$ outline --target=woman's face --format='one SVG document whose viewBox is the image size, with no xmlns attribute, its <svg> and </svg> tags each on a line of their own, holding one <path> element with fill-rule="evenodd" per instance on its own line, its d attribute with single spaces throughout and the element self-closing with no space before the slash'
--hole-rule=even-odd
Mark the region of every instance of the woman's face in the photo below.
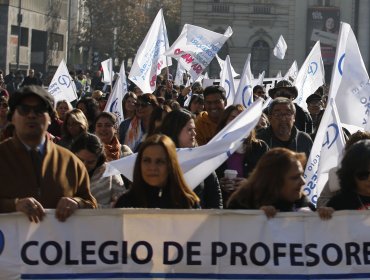
<svg viewBox="0 0 370 280">
<path fill-rule="evenodd" d="M 136 114 L 138 118 L 145 118 L 150 117 L 151 114 L 153 110 L 153 106 L 151 103 L 138 100 L 136 104 Z"/>
<path fill-rule="evenodd" d="M 204 104 L 199 102 L 192 102 L 191 106 L 190 107 L 190 111 L 195 114 L 199 114 L 200 112 L 204 111 Z"/>
<path fill-rule="evenodd" d="M 238 110 L 233 110 L 230 114 L 227 120 L 226 124 L 230 123 L 230 122 L 236 118 L 241 112 Z"/>
<path fill-rule="evenodd" d="M 335 23 L 333 18 L 329 17 L 326 21 L 325 24 L 326 30 L 329 31 L 333 31 L 334 27 L 335 27 L 334 24 Z"/>
<path fill-rule="evenodd" d="M 359 194 L 366 196 L 370 196 L 370 165 L 366 171 L 366 168 L 363 170 L 355 173 L 355 180 L 357 188 L 356 189 Z"/>
<path fill-rule="evenodd" d="M 116 130 L 113 123 L 107 118 L 103 117 L 102 117 L 98 119 L 95 126 L 95 133 L 100 139 L 104 144 L 110 144 L 116 132 Z"/>
<path fill-rule="evenodd" d="M 126 111 L 133 112 L 131 111 L 135 111 L 136 100 L 132 97 L 128 97 L 128 98 L 125 103 L 125 107 Z"/>
<path fill-rule="evenodd" d="M 60 119 L 63 120 L 65 119 L 65 115 L 69 110 L 68 105 L 64 102 L 60 102 L 56 109 L 56 110 Z"/>
<path fill-rule="evenodd" d="M 292 162 L 290 167 L 288 171 L 284 176 L 284 183 L 283 187 L 280 192 L 280 198 L 285 201 L 291 202 L 292 203 L 299 199 L 301 196 L 301 190 L 304 185 L 305 185 L 305 181 L 303 177 L 304 172 L 303 168 L 301 164 L 297 159 L 296 161 Z"/>
<path fill-rule="evenodd" d="M 67 129 L 70 135 L 74 138 L 78 136 L 82 131 L 81 124 L 74 119 L 70 117 L 69 117 L 66 123 L 67 127 Z"/>
<path fill-rule="evenodd" d="M 151 186 L 155 187 L 159 187 L 161 188 L 165 186 L 167 182 L 168 176 L 168 161 L 165 150 L 162 146 L 158 145 L 147 146 L 143 152 L 141 163 L 141 171 L 144 181 Z"/>
<path fill-rule="evenodd" d="M 182 129 L 178 137 L 178 140 L 180 148 L 190 148 L 195 147 L 196 144 L 195 135 L 196 137 L 195 124 L 193 119 L 190 119 L 187 123 Z"/>
<path fill-rule="evenodd" d="M 83 149 L 74 154 L 83 162 L 88 172 L 92 171 L 96 166 L 97 162 L 98 159 L 96 155 L 85 149 Z"/>
</svg>

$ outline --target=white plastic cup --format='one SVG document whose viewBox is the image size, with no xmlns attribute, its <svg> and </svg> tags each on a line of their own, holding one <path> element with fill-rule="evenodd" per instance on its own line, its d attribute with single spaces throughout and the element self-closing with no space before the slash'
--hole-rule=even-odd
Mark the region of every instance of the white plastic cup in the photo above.
<svg viewBox="0 0 370 280">
<path fill-rule="evenodd" d="M 224 177 L 231 180 L 236 178 L 238 173 L 236 170 L 226 169 L 224 172 Z"/>
</svg>

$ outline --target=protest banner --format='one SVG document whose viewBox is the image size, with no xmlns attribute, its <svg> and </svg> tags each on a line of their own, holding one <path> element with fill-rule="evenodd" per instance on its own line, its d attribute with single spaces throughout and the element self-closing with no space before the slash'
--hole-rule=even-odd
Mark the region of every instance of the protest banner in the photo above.
<svg viewBox="0 0 370 280">
<path fill-rule="evenodd" d="M 244 66 L 243 71 L 237 90 L 234 101 L 234 104 L 241 104 L 246 108 L 248 108 L 253 102 L 253 80 L 250 63 L 251 58 L 251 54 L 248 54 L 247 59 Z"/>
<path fill-rule="evenodd" d="M 231 27 L 228 27 L 224 34 L 220 34 L 206 29 L 204 28 L 188 24 L 185 24 L 180 35 L 172 45 L 166 52 L 165 54 L 178 60 L 178 61 L 189 73 L 192 77 L 194 81 L 198 78 L 218 52 L 226 41 L 233 33 Z"/>
<path fill-rule="evenodd" d="M 216 58 L 218 62 L 221 69 L 220 73 L 220 77 L 225 65 L 225 60 L 222 60 L 216 53 Z M 232 66 L 233 65 L 230 65 L 233 78 L 237 77 L 238 76 L 240 75 L 237 73 L 236 72 Z"/>
<path fill-rule="evenodd" d="M 167 31 L 162 9 L 160 9 L 150 28 L 138 50 L 131 68 L 129 75 L 129 79 L 135 83 L 144 93 L 153 93 L 156 87 L 156 80 L 162 69 L 172 65 L 172 60 L 164 55 L 165 52 L 169 47 Z"/>
<path fill-rule="evenodd" d="M 331 220 L 321 221 L 316 213 L 279 213 L 274 219 L 268 219 L 260 210 L 207 210 L 109 209 L 107 210 L 79 210 L 66 221 L 62 223 L 56 220 L 54 210 L 48 210 L 45 218 L 40 224 L 30 223 L 24 214 L 14 214 L 0 215 L 0 279 L 179 279 L 369 279 L 370 249 L 369 231 L 370 227 L 370 217 L 366 211 L 342 211 L 335 214 Z"/>
<path fill-rule="evenodd" d="M 296 61 L 294 61 L 291 66 L 287 72 L 284 77 L 284 80 L 287 80 L 290 81 L 293 85 L 297 77 L 299 70 L 298 71 L 298 66 Z"/>
<path fill-rule="evenodd" d="M 274 56 L 278 58 L 279 59 L 283 60 L 284 59 L 287 48 L 287 45 L 282 35 L 280 35 L 280 36 L 275 47 L 274 46 L 273 52 Z"/>
<path fill-rule="evenodd" d="M 109 58 L 109 59 L 102 61 L 101 64 L 103 71 L 103 77 L 102 82 L 103 82 L 108 85 L 112 85 L 112 83 L 114 75 L 112 58 Z"/>
<path fill-rule="evenodd" d="M 62 60 L 59 65 L 57 70 L 48 88 L 48 92 L 53 96 L 55 101 L 55 106 L 58 100 L 66 100 L 69 102 L 71 102 L 78 98 L 77 97 L 77 96 L 75 84 L 72 78 L 69 74 L 67 67 L 64 61 L 65 60 Z"/>
</svg>

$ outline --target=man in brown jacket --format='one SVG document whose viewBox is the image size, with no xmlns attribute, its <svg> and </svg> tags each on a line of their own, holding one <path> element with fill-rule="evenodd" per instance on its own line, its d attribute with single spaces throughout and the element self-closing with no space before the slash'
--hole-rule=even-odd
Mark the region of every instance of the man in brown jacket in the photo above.
<svg viewBox="0 0 370 280">
<path fill-rule="evenodd" d="M 32 85 L 25 87 L 14 93 L 9 101 L 10 113 L 9 117 L 15 128 L 14 136 L 0 144 L 0 213 L 13 212 L 17 211 L 25 213 L 31 221 L 40 222 L 45 214 L 44 208 L 51 208 L 56 209 L 55 213 L 58 220 L 65 221 L 77 208 L 96 208 L 96 202 L 90 192 L 89 185 L 89 176 L 82 162 L 69 151 L 55 144 L 48 139 L 47 130 L 50 120 L 50 115 L 53 109 L 53 97 L 41 87 Z"/>
</svg>

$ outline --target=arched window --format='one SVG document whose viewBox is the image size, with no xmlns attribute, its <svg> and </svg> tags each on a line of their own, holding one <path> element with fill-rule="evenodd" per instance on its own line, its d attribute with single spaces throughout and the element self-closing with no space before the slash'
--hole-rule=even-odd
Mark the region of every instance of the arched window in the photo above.
<svg viewBox="0 0 370 280">
<path fill-rule="evenodd" d="M 266 41 L 262 40 L 258 40 L 252 45 L 251 60 L 251 70 L 255 78 L 257 78 L 259 74 L 260 73 L 264 71 L 265 71 L 265 77 L 269 77 L 269 64 L 270 52 L 270 48 Z"/>
</svg>

